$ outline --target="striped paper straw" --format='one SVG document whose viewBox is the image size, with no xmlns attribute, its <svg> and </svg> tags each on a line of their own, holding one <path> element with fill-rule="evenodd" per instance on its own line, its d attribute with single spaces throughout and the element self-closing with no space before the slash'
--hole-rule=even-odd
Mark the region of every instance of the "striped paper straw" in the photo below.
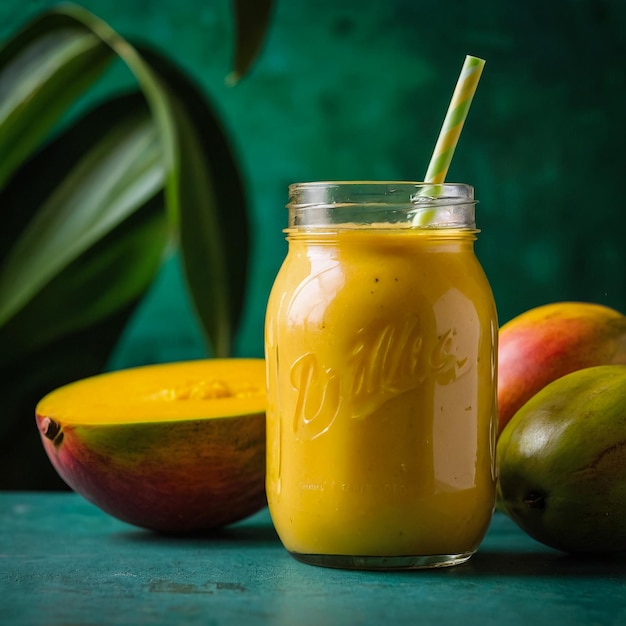
<svg viewBox="0 0 626 626">
<path fill-rule="evenodd" d="M 440 184 L 444 182 L 462 129 L 479 81 L 485 63 L 482 59 L 468 55 L 465 60 L 431 159 L 427 171 L 424 182 L 436 184 Z"/>
</svg>

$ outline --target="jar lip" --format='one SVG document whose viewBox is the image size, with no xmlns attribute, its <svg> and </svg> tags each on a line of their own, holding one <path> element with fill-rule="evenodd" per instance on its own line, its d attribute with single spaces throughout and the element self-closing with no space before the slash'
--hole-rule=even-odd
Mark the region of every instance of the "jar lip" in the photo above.
<svg viewBox="0 0 626 626">
<path fill-rule="evenodd" d="M 289 228 L 347 227 L 351 228 L 387 224 L 386 228 L 456 228 L 471 229 L 476 227 L 474 209 L 477 202 L 474 198 L 474 187 L 463 183 L 431 183 L 404 181 L 320 181 L 290 184 L 289 189 Z"/>
<path fill-rule="evenodd" d="M 339 204 L 360 204 L 378 202 L 382 204 L 414 204 L 418 203 L 451 204 L 474 202 L 474 187 L 464 183 L 429 183 L 417 181 L 399 181 L 339 180 L 337 181 L 318 181 L 295 183 L 289 185 L 289 201 L 286 208 L 302 208 L 308 206 L 335 206 Z"/>
</svg>

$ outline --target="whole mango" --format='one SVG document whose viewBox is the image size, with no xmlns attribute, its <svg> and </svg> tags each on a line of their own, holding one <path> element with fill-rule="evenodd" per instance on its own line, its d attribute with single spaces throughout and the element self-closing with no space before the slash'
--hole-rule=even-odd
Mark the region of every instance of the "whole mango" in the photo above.
<svg viewBox="0 0 626 626">
<path fill-rule="evenodd" d="M 498 408 L 500 433 L 519 408 L 547 384 L 566 374 L 581 369 L 598 365 L 626 364 L 626 316 L 611 308 L 599 304 L 579 302 L 559 302 L 536 307 L 514 318 L 502 326 L 499 332 L 498 363 Z"/>
<path fill-rule="evenodd" d="M 546 386 L 518 411 L 497 442 L 497 494 L 498 508 L 503 511 L 533 538 L 553 548 L 572 553 L 596 553 L 626 551 L 626 365 L 608 365 L 582 369 L 562 377 Z"/>
</svg>

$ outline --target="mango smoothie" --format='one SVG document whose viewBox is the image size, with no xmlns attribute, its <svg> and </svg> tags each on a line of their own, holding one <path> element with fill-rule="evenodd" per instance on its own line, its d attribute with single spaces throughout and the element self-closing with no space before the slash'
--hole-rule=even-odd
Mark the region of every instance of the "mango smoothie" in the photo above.
<svg viewBox="0 0 626 626">
<path fill-rule="evenodd" d="M 487 279 L 473 252 L 475 229 L 366 227 L 313 230 L 288 229 L 289 252 L 277 276 L 268 304 L 266 328 L 267 398 L 267 495 L 272 518 L 284 547 L 299 559 L 322 565 L 373 568 L 444 566 L 465 560 L 476 550 L 489 525 L 494 505 L 494 455 L 496 424 L 495 392 L 497 325 L 495 307 Z"/>
</svg>

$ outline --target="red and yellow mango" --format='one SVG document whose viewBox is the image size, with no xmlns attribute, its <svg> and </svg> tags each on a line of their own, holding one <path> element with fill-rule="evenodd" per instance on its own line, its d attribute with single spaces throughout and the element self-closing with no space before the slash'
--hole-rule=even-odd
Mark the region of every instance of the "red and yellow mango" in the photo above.
<svg viewBox="0 0 626 626">
<path fill-rule="evenodd" d="M 611 308 L 598 304 L 579 302 L 558 302 L 534 308 L 514 318 L 501 327 L 499 334 L 498 371 L 498 405 L 500 433 L 518 410 L 532 397 L 549 383 L 571 372 L 598 365 L 626 364 L 626 316 Z"/>
</svg>

